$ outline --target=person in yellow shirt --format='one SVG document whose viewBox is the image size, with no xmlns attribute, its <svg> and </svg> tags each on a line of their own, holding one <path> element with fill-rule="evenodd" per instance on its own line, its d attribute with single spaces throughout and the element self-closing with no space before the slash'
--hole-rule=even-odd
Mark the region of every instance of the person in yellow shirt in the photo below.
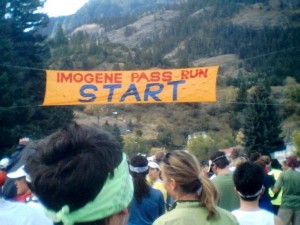
<svg viewBox="0 0 300 225">
<path fill-rule="evenodd" d="M 148 166 L 149 167 L 148 180 L 150 184 L 153 188 L 161 191 L 163 195 L 164 199 L 165 203 L 167 199 L 167 193 L 163 185 L 162 181 L 160 177 L 160 173 L 161 173 L 159 164 L 155 161 L 149 161 Z"/>
<path fill-rule="evenodd" d="M 281 204 L 282 198 L 282 190 L 281 190 L 276 194 L 275 195 L 271 189 L 269 189 L 269 193 L 271 197 L 272 201 L 271 201 L 273 208 L 274 214 L 277 215 L 278 213 L 279 208 Z M 282 173 L 281 166 L 278 160 L 276 159 L 272 159 L 271 162 L 271 166 L 268 174 L 274 177 L 275 180 L 277 181 L 281 173 Z"/>
</svg>

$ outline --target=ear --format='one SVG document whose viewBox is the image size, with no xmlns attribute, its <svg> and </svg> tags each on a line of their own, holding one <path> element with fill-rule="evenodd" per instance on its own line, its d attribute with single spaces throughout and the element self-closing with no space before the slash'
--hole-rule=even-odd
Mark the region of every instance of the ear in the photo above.
<svg viewBox="0 0 300 225">
<path fill-rule="evenodd" d="M 126 208 L 119 212 L 120 215 L 125 215 L 129 214 L 129 210 L 130 209 Z"/>
<path fill-rule="evenodd" d="M 176 189 L 177 185 L 176 179 L 175 181 L 172 177 L 169 181 L 171 189 L 174 191 Z"/>
<path fill-rule="evenodd" d="M 234 186 L 234 190 L 237 195 L 239 196 L 236 186 Z"/>
<path fill-rule="evenodd" d="M 114 214 L 108 218 L 108 220 L 107 224 L 110 225 L 125 225 L 127 223 L 129 212 L 128 208 L 127 208 L 123 209 L 123 210 L 119 212 Z"/>
</svg>

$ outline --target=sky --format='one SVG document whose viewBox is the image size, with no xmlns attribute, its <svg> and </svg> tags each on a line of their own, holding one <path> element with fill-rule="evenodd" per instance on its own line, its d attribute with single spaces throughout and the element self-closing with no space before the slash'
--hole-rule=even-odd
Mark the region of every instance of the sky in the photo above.
<svg viewBox="0 0 300 225">
<path fill-rule="evenodd" d="M 73 14 L 87 2 L 89 1 L 87 0 L 47 0 L 44 5 L 44 9 L 40 11 L 47 13 L 49 17 L 55 17 L 60 16 Z"/>
</svg>

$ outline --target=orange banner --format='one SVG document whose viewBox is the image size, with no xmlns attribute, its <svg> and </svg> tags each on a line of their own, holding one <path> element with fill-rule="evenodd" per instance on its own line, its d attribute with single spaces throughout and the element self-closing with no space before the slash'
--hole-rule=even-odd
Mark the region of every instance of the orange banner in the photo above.
<svg viewBox="0 0 300 225">
<path fill-rule="evenodd" d="M 68 105 L 91 104 L 123 104 L 146 103 L 195 102 L 216 102 L 216 85 L 218 66 L 212 66 L 210 67 L 176 69 L 146 70 L 132 71 L 62 71 L 46 70 L 47 76 L 46 91 L 43 105 Z"/>
</svg>

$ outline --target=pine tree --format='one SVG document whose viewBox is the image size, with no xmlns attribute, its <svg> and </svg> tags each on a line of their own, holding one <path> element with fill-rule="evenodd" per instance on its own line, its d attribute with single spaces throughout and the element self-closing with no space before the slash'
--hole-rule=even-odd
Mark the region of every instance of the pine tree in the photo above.
<svg viewBox="0 0 300 225">
<path fill-rule="evenodd" d="M 241 126 L 241 123 L 242 113 L 246 105 L 244 104 L 247 100 L 247 88 L 245 79 L 241 79 L 235 102 L 232 106 L 232 110 L 230 111 L 229 122 L 231 128 L 235 131 L 236 131 L 240 130 Z"/>
<path fill-rule="evenodd" d="M 1 66 L 0 75 L 0 119 L 1 123 L 0 132 L 0 150 L 7 150 L 18 143 L 18 139 L 24 136 L 39 138 L 54 131 L 72 119 L 72 111 L 63 107 L 40 107 L 43 99 L 45 86 L 45 73 L 41 69 L 47 67 L 44 63 L 44 59 L 49 58 L 49 49 L 44 43 L 44 38 L 37 32 L 38 28 L 47 22 L 48 18 L 45 14 L 34 13 L 38 7 L 42 7 L 44 1 L 28 0 L 18 1 L 20 0 L 3 0 L 0 4 L 0 48 L 1 52 L 0 57 Z"/>
<path fill-rule="evenodd" d="M 244 114 L 244 120 L 242 126 L 244 134 L 244 139 L 245 149 L 247 153 L 255 152 L 259 152 L 264 155 L 269 155 L 273 152 L 277 150 L 281 150 L 284 146 L 284 142 L 280 136 L 281 132 L 281 121 L 273 102 L 270 97 L 271 90 L 269 86 L 264 83 L 260 83 L 256 87 L 254 91 L 250 96 L 249 103 L 245 109 Z"/>
</svg>

